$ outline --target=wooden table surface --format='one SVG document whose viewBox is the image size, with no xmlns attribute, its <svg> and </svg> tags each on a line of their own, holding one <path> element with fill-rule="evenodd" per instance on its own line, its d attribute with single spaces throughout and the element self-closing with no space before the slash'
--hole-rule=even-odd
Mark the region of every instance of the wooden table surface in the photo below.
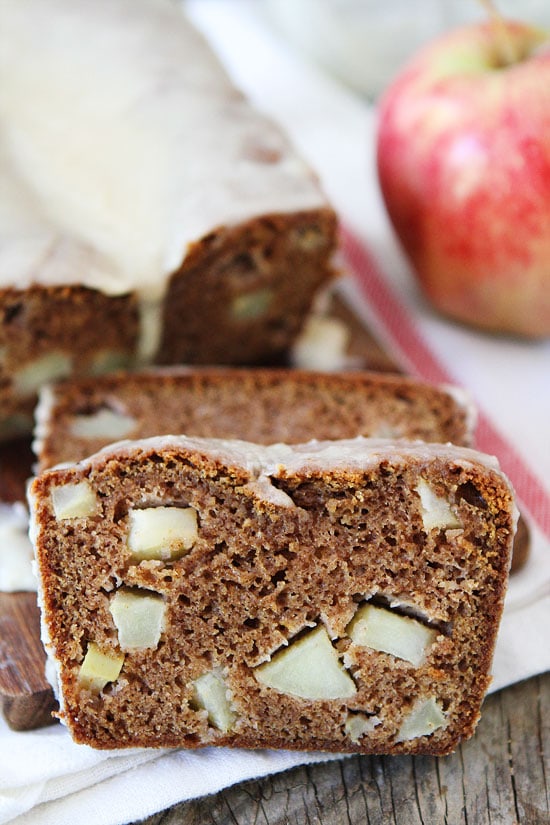
<svg viewBox="0 0 550 825">
<path fill-rule="evenodd" d="M 357 756 L 295 769 L 260 780 L 242 783 L 212 796 L 177 805 L 142 821 L 146 825 L 311 825 L 458 825 L 550 825 L 550 673 L 517 684 L 488 697 L 485 701 L 481 720 L 473 738 L 466 742 L 451 756 L 442 758 Z"/>
</svg>

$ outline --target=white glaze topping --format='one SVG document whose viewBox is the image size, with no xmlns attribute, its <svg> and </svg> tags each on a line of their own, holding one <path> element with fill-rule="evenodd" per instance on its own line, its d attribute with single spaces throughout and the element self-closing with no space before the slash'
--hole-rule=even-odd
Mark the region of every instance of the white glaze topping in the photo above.
<svg viewBox="0 0 550 825">
<path fill-rule="evenodd" d="M 37 403 L 34 410 L 34 425 L 32 447 L 33 452 L 36 457 L 41 455 L 45 440 L 48 436 L 50 431 L 50 422 L 55 402 L 55 395 L 52 386 L 46 384 L 39 391 Z M 37 470 L 38 464 L 33 465 L 33 470 Z"/>
<path fill-rule="evenodd" d="M 361 471 L 375 466 L 385 459 L 404 464 L 410 460 L 427 464 L 437 458 L 454 462 L 461 466 L 481 465 L 502 475 L 497 458 L 472 449 L 449 444 L 426 443 L 421 441 L 396 440 L 359 437 L 332 441 L 313 440 L 303 444 L 291 445 L 280 443 L 265 446 L 240 440 L 191 437 L 180 435 L 165 435 L 136 440 L 124 440 L 108 446 L 73 466 L 85 469 L 99 467 L 109 457 L 121 457 L 158 452 L 171 449 L 195 452 L 209 460 L 242 468 L 251 475 L 251 479 L 277 478 L 284 470 L 285 474 L 317 472 Z"/>
<path fill-rule="evenodd" d="M 155 320 L 155 307 L 165 291 L 168 276 L 181 264 L 191 244 L 219 226 L 236 224 L 261 214 L 317 208 L 326 204 L 315 179 L 276 127 L 252 108 L 234 87 L 201 35 L 191 27 L 176 4 L 164 0 L 98 0 L 76 3 L 71 0 L 3 0 L 0 10 L 0 286 L 13 285 L 23 289 L 32 283 L 55 284 L 79 283 L 111 295 L 135 291 L 141 296 L 144 317 Z M 158 323 L 151 324 L 141 348 L 144 361 L 152 356 L 158 335 Z"/>
<path fill-rule="evenodd" d="M 33 591 L 37 589 L 37 580 L 32 568 L 33 550 L 28 534 L 28 514 L 26 509 L 20 501 L 10 505 L 0 503 L 0 591 L 4 592 L 25 591 Z"/>
</svg>

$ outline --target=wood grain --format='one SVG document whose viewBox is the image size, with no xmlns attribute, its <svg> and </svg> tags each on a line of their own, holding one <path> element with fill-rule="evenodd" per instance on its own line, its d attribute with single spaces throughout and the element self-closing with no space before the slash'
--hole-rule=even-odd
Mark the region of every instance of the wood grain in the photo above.
<svg viewBox="0 0 550 825">
<path fill-rule="evenodd" d="M 7 723 L 15 730 L 26 730 L 44 726 L 53 722 L 52 712 L 57 706 L 50 686 L 45 677 L 45 652 L 40 640 L 40 618 L 35 593 L 0 593 L 0 655 L 2 663 L 0 670 L 0 694 L 2 701 L 2 710 Z"/>
<path fill-rule="evenodd" d="M 15 730 L 28 730 L 42 727 L 54 722 L 53 712 L 57 706 L 52 690 L 44 675 L 45 653 L 40 640 L 40 622 L 35 593 L 29 592 L 14 593 L 0 593 L 0 704 L 3 715 L 10 727 Z M 9 503 L 25 500 L 25 483 L 31 474 L 33 458 L 30 439 L 21 439 L 0 445 L 0 500 Z"/>
<path fill-rule="evenodd" d="M 257 825 L 360 825 L 515 825 L 550 825 L 550 795 L 548 785 L 550 773 L 550 673 L 509 688 L 489 697 L 484 704 L 482 719 L 473 738 L 462 744 L 452 756 L 442 758 L 418 757 L 355 757 L 296 769 L 261 780 L 242 783 L 212 796 L 181 804 L 143 820 L 142 825 L 232 825 L 250 823 Z"/>
</svg>

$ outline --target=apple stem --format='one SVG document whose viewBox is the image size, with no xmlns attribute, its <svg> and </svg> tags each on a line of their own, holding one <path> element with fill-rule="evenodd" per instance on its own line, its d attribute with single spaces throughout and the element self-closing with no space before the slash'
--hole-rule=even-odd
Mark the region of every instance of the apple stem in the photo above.
<svg viewBox="0 0 550 825">
<path fill-rule="evenodd" d="M 502 67 L 512 65 L 520 61 L 521 57 L 518 47 L 511 35 L 510 30 L 504 18 L 497 8 L 492 0 L 480 0 L 480 2 L 488 14 L 492 22 L 499 63 Z"/>
</svg>

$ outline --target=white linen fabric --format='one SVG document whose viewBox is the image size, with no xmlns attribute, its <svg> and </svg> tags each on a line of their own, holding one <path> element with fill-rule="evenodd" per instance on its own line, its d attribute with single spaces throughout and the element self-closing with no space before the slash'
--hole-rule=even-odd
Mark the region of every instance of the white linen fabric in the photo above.
<svg viewBox="0 0 550 825">
<path fill-rule="evenodd" d="M 350 272 L 342 288 L 370 326 L 407 370 L 422 377 L 453 380 L 469 389 L 483 412 L 479 447 L 493 447 L 520 494 L 520 508 L 531 525 L 532 549 L 527 566 L 512 578 L 494 664 L 493 690 L 550 669 L 550 651 L 546 630 L 550 613 L 550 345 L 550 341 L 529 343 L 490 337 L 444 321 L 432 313 L 419 294 L 388 223 L 377 186 L 374 159 L 375 109 L 305 61 L 277 38 L 263 19 L 261 4 L 252 0 L 189 0 L 188 11 L 214 45 L 236 81 L 260 106 L 285 126 L 304 155 L 318 169 L 323 185 L 345 224 L 343 257 Z M 0 722 L 0 823 L 13 821 L 19 825 L 59 825 L 81 820 L 100 825 L 118 825 L 143 818 L 178 802 L 209 794 L 235 783 L 307 763 L 338 757 L 318 754 L 238 750 L 97 752 L 74 744 L 61 725 L 18 734 Z"/>
</svg>

